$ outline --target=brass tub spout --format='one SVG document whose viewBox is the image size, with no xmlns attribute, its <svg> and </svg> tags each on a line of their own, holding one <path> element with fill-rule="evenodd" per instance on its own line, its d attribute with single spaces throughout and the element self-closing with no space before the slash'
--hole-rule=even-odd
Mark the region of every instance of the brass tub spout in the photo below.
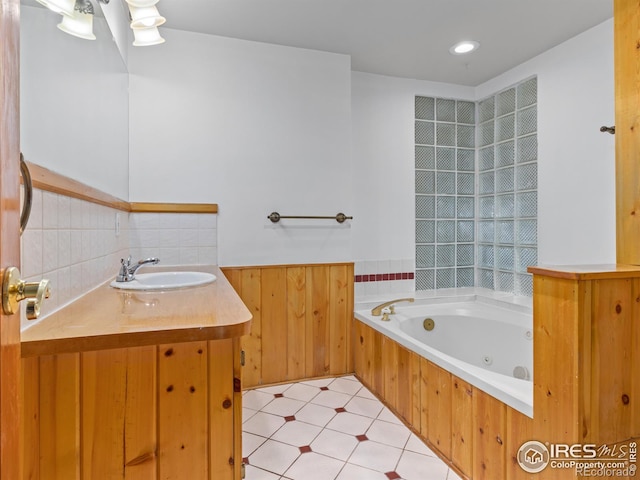
<svg viewBox="0 0 640 480">
<path fill-rule="evenodd" d="M 415 298 L 404 298 L 400 299 L 397 299 L 386 302 L 379 305 L 375 307 L 370 311 L 373 316 L 378 316 L 382 315 L 382 310 L 386 307 L 390 307 L 391 314 L 395 313 L 394 310 L 394 304 L 400 302 L 406 301 L 407 302 L 414 302 Z"/>
</svg>

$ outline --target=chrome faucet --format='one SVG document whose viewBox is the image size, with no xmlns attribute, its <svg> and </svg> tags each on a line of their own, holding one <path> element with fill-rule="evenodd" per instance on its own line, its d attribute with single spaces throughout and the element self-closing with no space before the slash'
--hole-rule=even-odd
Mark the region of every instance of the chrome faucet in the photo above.
<svg viewBox="0 0 640 480">
<path fill-rule="evenodd" d="M 153 257 L 138 261 L 137 264 L 131 265 L 131 255 L 126 260 L 121 258 L 121 265 L 120 270 L 116 278 L 116 282 L 129 282 L 135 279 L 135 274 L 140 267 L 147 264 L 154 264 L 154 265 L 159 263 L 159 258 Z"/>
<path fill-rule="evenodd" d="M 395 313 L 394 309 L 395 303 L 404 301 L 409 302 L 414 302 L 415 298 L 400 298 L 402 299 L 397 299 L 386 302 L 379 305 L 375 307 L 370 311 L 373 316 L 378 316 L 382 315 L 382 311 L 385 307 L 389 307 L 391 314 Z"/>
</svg>

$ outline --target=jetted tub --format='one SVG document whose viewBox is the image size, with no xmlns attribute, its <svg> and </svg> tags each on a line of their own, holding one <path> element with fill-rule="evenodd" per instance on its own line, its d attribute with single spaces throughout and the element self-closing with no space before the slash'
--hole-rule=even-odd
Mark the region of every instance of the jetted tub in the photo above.
<svg viewBox="0 0 640 480">
<path fill-rule="evenodd" d="M 356 318 L 407 348 L 530 417 L 533 417 L 533 344 L 531 308 L 477 295 L 458 297 L 416 299 L 416 303 L 398 303 L 395 308 L 396 313 L 389 316 L 390 321 L 383 321 L 381 316 L 372 316 L 369 304 L 364 308 L 355 311 Z"/>
</svg>

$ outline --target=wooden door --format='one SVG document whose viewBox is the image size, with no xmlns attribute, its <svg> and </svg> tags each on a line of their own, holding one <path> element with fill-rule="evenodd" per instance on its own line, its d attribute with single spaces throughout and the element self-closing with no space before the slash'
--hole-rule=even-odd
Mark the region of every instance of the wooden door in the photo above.
<svg viewBox="0 0 640 480">
<path fill-rule="evenodd" d="M 20 255 L 19 246 L 19 63 L 19 0 L 0 0 L 0 185 L 0 267 L 2 271 L 11 266 L 19 266 Z M 20 478 L 20 447 L 19 430 L 20 420 L 19 403 L 20 365 L 20 315 L 5 316 L 0 310 L 0 480 L 14 480 Z"/>
</svg>

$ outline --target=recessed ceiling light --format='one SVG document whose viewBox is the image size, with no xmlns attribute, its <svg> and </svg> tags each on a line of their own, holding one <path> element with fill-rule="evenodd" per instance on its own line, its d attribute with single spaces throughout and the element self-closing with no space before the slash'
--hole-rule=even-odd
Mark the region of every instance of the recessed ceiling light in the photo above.
<svg viewBox="0 0 640 480">
<path fill-rule="evenodd" d="M 479 43 L 475 41 L 462 41 L 452 46 L 449 50 L 451 54 L 456 55 L 461 55 L 473 52 L 479 48 Z"/>
</svg>

